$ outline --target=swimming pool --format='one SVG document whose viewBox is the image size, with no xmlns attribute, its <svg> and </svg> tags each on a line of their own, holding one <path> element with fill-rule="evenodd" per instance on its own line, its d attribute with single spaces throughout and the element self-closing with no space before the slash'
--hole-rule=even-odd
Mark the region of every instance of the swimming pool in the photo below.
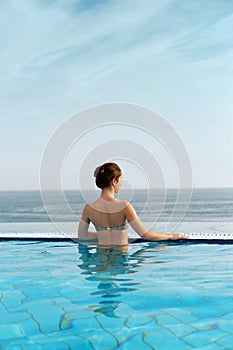
<svg viewBox="0 0 233 350">
<path fill-rule="evenodd" d="M 232 349 L 233 331 L 233 254 L 232 245 L 172 243 L 152 243 L 146 242 L 130 245 L 127 253 L 117 250 L 99 249 L 94 245 L 79 244 L 74 242 L 2 241 L 0 258 L 1 264 L 0 284 L 1 288 L 0 317 L 0 349 L 120 349 L 186 349 Z"/>
</svg>

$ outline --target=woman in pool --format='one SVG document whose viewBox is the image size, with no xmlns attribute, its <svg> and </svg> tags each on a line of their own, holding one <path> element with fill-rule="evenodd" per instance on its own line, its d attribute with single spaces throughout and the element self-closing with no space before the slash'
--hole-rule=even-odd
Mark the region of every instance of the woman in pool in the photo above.
<svg viewBox="0 0 233 350">
<path fill-rule="evenodd" d="M 96 179 L 96 184 L 102 191 L 100 197 L 95 201 L 85 205 L 79 225 L 78 232 L 78 236 L 80 240 L 93 240 L 97 238 L 99 246 L 112 247 L 128 245 L 128 233 L 127 222 L 133 228 L 136 233 L 144 239 L 154 241 L 183 239 L 188 238 L 181 234 L 169 234 L 148 230 L 142 223 L 138 217 L 132 205 L 128 202 L 124 200 L 119 200 L 115 199 L 114 195 L 119 192 L 121 186 L 122 176 L 122 172 L 118 165 L 110 162 L 99 166 L 95 171 L 94 175 Z M 90 222 L 92 222 L 96 228 L 96 232 L 88 231 Z"/>
</svg>

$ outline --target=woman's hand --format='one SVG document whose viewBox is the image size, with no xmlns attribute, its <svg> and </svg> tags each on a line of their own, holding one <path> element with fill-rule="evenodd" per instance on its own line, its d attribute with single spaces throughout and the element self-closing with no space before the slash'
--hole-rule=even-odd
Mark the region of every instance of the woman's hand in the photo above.
<svg viewBox="0 0 233 350">
<path fill-rule="evenodd" d="M 187 236 L 182 234 L 177 233 L 169 235 L 172 236 L 168 239 L 172 240 L 175 240 L 186 239 L 189 237 Z"/>
</svg>

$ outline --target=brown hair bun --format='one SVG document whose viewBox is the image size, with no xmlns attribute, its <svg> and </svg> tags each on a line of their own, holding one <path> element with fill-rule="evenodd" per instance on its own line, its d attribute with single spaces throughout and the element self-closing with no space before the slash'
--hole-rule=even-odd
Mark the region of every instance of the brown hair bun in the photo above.
<svg viewBox="0 0 233 350">
<path fill-rule="evenodd" d="M 106 163 L 96 168 L 94 172 L 94 175 L 96 179 L 95 181 L 98 188 L 102 189 L 106 187 L 109 187 L 111 182 L 114 178 L 118 180 L 118 179 L 122 174 L 122 172 L 119 166 L 115 163 L 109 162 L 110 163 Z"/>
</svg>

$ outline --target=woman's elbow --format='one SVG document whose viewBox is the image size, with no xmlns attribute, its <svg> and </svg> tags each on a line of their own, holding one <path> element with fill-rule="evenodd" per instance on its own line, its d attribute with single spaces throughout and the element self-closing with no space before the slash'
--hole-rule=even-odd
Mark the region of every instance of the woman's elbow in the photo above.
<svg viewBox="0 0 233 350">
<path fill-rule="evenodd" d="M 84 240 L 86 235 L 84 231 L 83 233 L 80 229 L 78 232 L 78 239 L 80 240 Z"/>
<path fill-rule="evenodd" d="M 141 238 L 145 240 L 149 240 L 151 237 L 150 231 L 146 231 L 145 233 L 141 235 Z"/>
</svg>

